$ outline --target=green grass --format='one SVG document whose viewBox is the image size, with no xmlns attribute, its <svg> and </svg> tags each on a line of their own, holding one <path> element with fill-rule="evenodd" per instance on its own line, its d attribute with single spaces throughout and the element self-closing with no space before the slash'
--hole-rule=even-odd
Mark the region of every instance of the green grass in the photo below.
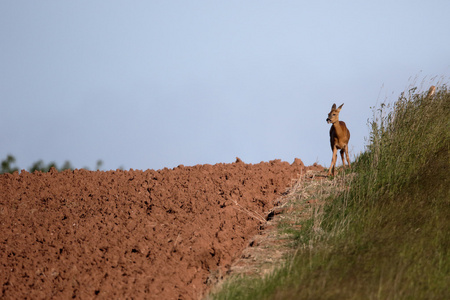
<svg viewBox="0 0 450 300">
<path fill-rule="evenodd" d="M 405 93 L 392 105 L 383 104 L 374 111 L 367 151 L 359 156 L 353 166 L 356 173 L 347 192 L 337 193 L 325 208 L 320 220 L 302 228 L 303 239 L 296 235 L 298 250 L 295 257 L 267 278 L 246 278 L 232 279 L 224 285 L 221 291 L 213 296 L 214 299 L 450 299 L 450 194 L 449 170 L 450 124 L 450 92 L 444 84 L 437 88 L 437 94 L 430 99 L 412 89 Z M 322 230 L 313 230 L 313 224 L 320 224 Z"/>
</svg>

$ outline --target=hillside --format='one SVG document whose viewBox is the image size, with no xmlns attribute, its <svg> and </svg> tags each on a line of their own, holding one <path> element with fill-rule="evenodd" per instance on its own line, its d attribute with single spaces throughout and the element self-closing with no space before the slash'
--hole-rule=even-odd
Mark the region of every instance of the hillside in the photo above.
<svg viewBox="0 0 450 300">
<path fill-rule="evenodd" d="M 292 241 L 292 249 L 283 263 L 271 274 L 236 275 L 221 285 L 222 289 L 210 296 L 215 299 L 450 299 L 450 263 L 450 177 L 449 173 L 450 123 L 450 93 L 445 85 L 437 86 L 435 94 L 418 93 L 416 87 L 402 94 L 394 104 L 382 104 L 374 109 L 374 116 L 370 123 L 371 130 L 366 152 L 362 153 L 353 165 L 352 173 L 338 175 L 334 180 L 337 184 L 331 195 L 323 194 L 323 187 L 318 188 L 312 198 L 320 203 L 309 219 L 301 220 L 287 228 L 285 223 L 279 223 L 279 234 L 289 231 Z M 285 200 L 303 208 L 308 200 L 301 189 Z"/>
</svg>

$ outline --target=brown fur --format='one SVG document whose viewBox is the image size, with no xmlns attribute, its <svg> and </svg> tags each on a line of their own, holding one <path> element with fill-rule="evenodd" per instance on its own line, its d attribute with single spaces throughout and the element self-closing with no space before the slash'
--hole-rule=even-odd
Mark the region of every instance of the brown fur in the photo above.
<svg viewBox="0 0 450 300">
<path fill-rule="evenodd" d="M 337 150 L 340 149 L 341 158 L 342 158 L 343 166 L 345 169 L 345 164 L 344 155 L 345 153 L 346 158 L 349 168 L 351 168 L 348 151 L 348 144 L 350 137 L 350 133 L 344 121 L 339 121 L 339 114 L 343 104 L 336 108 L 336 104 L 333 105 L 326 121 L 332 124 L 330 131 L 330 142 L 331 148 L 333 152 L 332 161 L 327 175 L 335 174 L 335 166 L 337 159 Z"/>
<path fill-rule="evenodd" d="M 426 99 L 429 99 L 434 96 L 435 92 L 435 88 L 436 90 L 435 86 L 432 85 L 429 89 Z"/>
</svg>

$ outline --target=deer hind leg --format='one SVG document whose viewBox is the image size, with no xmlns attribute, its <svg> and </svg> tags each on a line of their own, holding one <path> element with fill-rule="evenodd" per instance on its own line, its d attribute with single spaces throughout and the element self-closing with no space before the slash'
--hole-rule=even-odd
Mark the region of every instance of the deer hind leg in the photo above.
<svg viewBox="0 0 450 300">
<path fill-rule="evenodd" d="M 343 169 L 345 169 L 345 165 L 344 154 L 345 150 L 343 149 L 341 149 L 340 152 L 341 157 L 343 166 Z"/>
<path fill-rule="evenodd" d="M 345 148 L 345 152 L 346 158 L 348 165 L 349 169 L 351 169 L 351 166 L 349 158 L 348 149 L 348 145 L 346 145 Z M 342 158 L 343 160 L 343 157 Z"/>
<path fill-rule="evenodd" d="M 334 176 L 335 172 L 335 166 L 337 158 L 337 148 L 335 147 L 333 147 L 333 150 L 332 161 L 329 169 L 328 172 L 327 176 L 330 176 L 332 173 Z"/>
</svg>

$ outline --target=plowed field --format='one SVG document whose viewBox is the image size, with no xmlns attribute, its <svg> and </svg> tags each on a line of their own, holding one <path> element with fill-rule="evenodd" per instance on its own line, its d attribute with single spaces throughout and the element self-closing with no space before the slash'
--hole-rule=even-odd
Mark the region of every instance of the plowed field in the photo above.
<svg viewBox="0 0 450 300">
<path fill-rule="evenodd" d="M 246 164 L 240 161 L 230 164 L 202 165 L 159 170 L 97 171 L 78 170 L 59 172 L 52 170 L 48 173 L 22 171 L 18 173 L 0 175 L 0 299 L 95 298 L 197 299 L 208 290 L 209 277 L 213 273 L 225 274 L 233 261 L 256 233 L 270 210 L 276 205 L 275 201 L 293 181 L 308 169 L 321 169 L 320 166 L 305 167 L 297 158 L 292 164 L 278 160 L 256 164 Z"/>
</svg>

